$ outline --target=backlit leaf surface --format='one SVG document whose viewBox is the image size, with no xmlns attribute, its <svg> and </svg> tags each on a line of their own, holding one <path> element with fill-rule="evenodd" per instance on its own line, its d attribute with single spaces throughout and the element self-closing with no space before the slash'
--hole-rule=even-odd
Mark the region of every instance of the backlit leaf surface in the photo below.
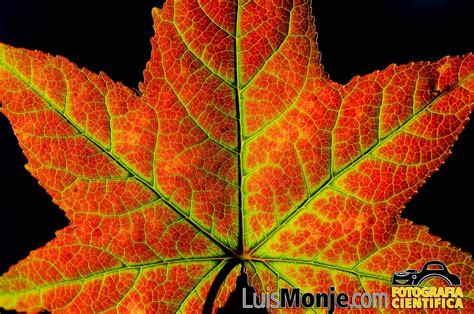
<svg viewBox="0 0 474 314">
<path fill-rule="evenodd" d="M 155 36 L 152 40 L 152 54 L 137 92 L 100 74 L 81 69 L 62 57 L 0 45 L 0 100 L 3 114 L 9 119 L 28 160 L 28 169 L 65 212 L 71 222 L 54 240 L 31 254 L 0 278 L 0 307 L 25 311 L 103 311 L 200 312 L 218 272 L 237 259 L 246 263 L 253 284 L 259 292 L 280 287 L 299 287 L 316 293 L 334 285 L 338 291 L 387 291 L 393 271 L 419 269 L 427 259 L 442 259 L 452 272 L 460 275 L 465 297 L 463 303 L 468 312 L 473 307 L 474 287 L 472 257 L 430 235 L 426 229 L 399 217 L 400 211 L 425 180 L 442 164 L 470 115 L 474 94 L 474 56 L 448 57 L 434 63 L 424 62 L 395 66 L 352 80 L 346 86 L 330 81 L 319 62 L 313 18 L 307 1 L 246 1 L 168 1 L 162 10 L 153 10 Z M 213 307 L 223 306 L 240 269 L 233 269 L 221 287 Z"/>
</svg>

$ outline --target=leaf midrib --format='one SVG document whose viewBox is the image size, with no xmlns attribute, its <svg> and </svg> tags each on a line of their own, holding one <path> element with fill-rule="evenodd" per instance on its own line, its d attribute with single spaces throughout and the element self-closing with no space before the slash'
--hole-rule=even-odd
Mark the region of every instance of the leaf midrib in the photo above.
<svg viewBox="0 0 474 314">
<path fill-rule="evenodd" d="M 236 0 L 235 24 L 234 37 L 234 59 L 235 63 L 234 70 L 235 92 L 236 109 L 237 129 L 238 172 L 238 183 L 239 187 L 238 200 L 239 215 L 238 246 L 237 248 L 239 256 L 245 253 L 245 243 L 244 238 L 245 238 L 243 201 L 244 197 L 243 192 L 243 180 L 244 176 L 243 171 L 243 156 L 242 152 L 243 146 L 243 129 L 242 120 L 243 114 L 241 106 L 241 90 L 239 73 L 238 73 L 240 65 L 240 48 L 239 11 L 239 6 L 240 8 L 239 0 Z"/>
</svg>

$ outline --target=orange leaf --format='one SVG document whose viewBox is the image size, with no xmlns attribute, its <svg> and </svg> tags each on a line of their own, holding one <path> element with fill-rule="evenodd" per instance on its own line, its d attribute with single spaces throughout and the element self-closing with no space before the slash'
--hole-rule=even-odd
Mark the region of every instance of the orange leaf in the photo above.
<svg viewBox="0 0 474 314">
<path fill-rule="evenodd" d="M 384 70 L 355 78 L 343 85 L 330 80 L 321 65 L 310 4 L 306 1 L 285 2 L 251 1 L 243 3 L 187 0 L 167 2 L 162 9 L 153 9 L 155 35 L 152 40 L 152 53 L 138 92 L 110 79 L 107 75 L 79 68 L 65 58 L 0 44 L 0 100 L 3 114 L 9 119 L 28 162 L 27 168 L 66 214 L 71 224 L 57 233 L 56 238 L 21 261 L 0 278 L 0 307 L 25 311 L 119 311 L 186 312 L 201 311 L 222 274 L 229 275 L 218 284 L 214 309 L 223 306 L 234 285 L 239 262 L 247 266 L 252 283 L 260 293 L 266 288 L 297 287 L 311 291 L 325 291 L 330 285 L 348 293 L 389 290 L 392 273 L 409 268 L 420 269 L 426 260 L 441 260 L 462 279 L 465 309 L 473 309 L 472 257 L 429 234 L 426 228 L 414 225 L 399 215 L 404 206 L 433 172 L 443 163 L 471 114 L 474 96 L 474 55 L 444 58 L 438 61 L 391 65 Z"/>
</svg>

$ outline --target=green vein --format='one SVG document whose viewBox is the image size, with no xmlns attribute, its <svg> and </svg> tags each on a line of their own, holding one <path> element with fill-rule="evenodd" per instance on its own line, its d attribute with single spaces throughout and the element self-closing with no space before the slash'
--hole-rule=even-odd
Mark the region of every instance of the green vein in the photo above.
<svg viewBox="0 0 474 314">
<path fill-rule="evenodd" d="M 210 17 L 207 13 L 203 8 L 204 6 L 201 4 L 202 0 L 198 0 L 198 6 L 206 17 L 207 17 L 209 21 L 217 27 L 228 35 L 234 38 L 235 38 L 235 35 L 226 30 L 222 27 Z"/>
<path fill-rule="evenodd" d="M 130 293 L 134 291 L 135 286 L 137 283 L 141 275 L 142 269 L 139 269 L 134 279 L 132 284 L 122 296 L 118 302 L 114 305 L 111 306 L 110 309 L 117 308 L 121 305 L 121 304 L 127 297 Z"/>
<path fill-rule="evenodd" d="M 204 67 L 213 75 L 217 77 L 222 81 L 224 82 L 232 88 L 236 88 L 236 86 L 225 78 L 210 68 L 202 59 L 202 58 L 197 55 L 188 45 L 184 39 L 183 36 L 180 31 L 176 26 L 174 22 L 169 22 L 175 29 L 177 34 L 180 36 L 181 41 L 185 46 L 188 51 L 198 60 L 199 60 Z"/>
<path fill-rule="evenodd" d="M 242 88 L 242 92 L 243 91 L 254 82 L 254 80 L 258 78 L 263 71 L 267 64 L 273 60 L 274 56 L 276 56 L 280 51 L 283 46 L 287 41 L 288 38 L 292 36 L 290 35 L 291 31 L 291 28 L 292 12 L 294 8 L 293 6 L 289 13 L 290 14 L 289 19 L 287 32 L 284 38 L 280 44 L 265 61 L 258 71 L 255 72 L 255 73 Z"/>
</svg>

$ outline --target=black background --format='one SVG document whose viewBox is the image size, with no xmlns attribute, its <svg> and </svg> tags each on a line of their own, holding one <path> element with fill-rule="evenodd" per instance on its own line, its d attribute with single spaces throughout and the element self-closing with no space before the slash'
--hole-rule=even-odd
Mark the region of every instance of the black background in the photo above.
<svg viewBox="0 0 474 314">
<path fill-rule="evenodd" d="M 331 78 L 343 84 L 355 74 L 363 75 L 378 69 L 382 69 L 393 63 L 401 64 L 421 60 L 436 60 L 446 55 L 464 54 L 474 49 L 471 19 L 474 12 L 474 1 L 437 0 L 343 1 L 322 0 L 313 4 L 313 13 L 316 17 L 319 47 L 322 54 L 322 61 Z M 0 41 L 14 46 L 40 50 L 65 56 L 82 67 L 87 67 L 95 72 L 104 71 L 113 79 L 135 88 L 142 77 L 142 72 L 150 55 L 150 39 L 153 34 L 150 8 L 161 5 L 156 1 L 136 1 L 123 4 L 117 1 L 74 1 L 0 0 Z M 51 201 L 48 195 L 24 169 L 25 160 L 7 120 L 0 115 L 0 274 L 27 255 L 30 250 L 40 247 L 54 237 L 54 232 L 69 223 L 62 213 Z M 473 208 L 471 200 L 473 173 L 473 123 L 469 123 L 453 150 L 453 154 L 439 172 L 433 175 L 409 204 L 403 215 L 417 223 L 429 226 L 432 233 L 469 252 L 474 253 L 474 243 L 470 215 Z"/>
</svg>

